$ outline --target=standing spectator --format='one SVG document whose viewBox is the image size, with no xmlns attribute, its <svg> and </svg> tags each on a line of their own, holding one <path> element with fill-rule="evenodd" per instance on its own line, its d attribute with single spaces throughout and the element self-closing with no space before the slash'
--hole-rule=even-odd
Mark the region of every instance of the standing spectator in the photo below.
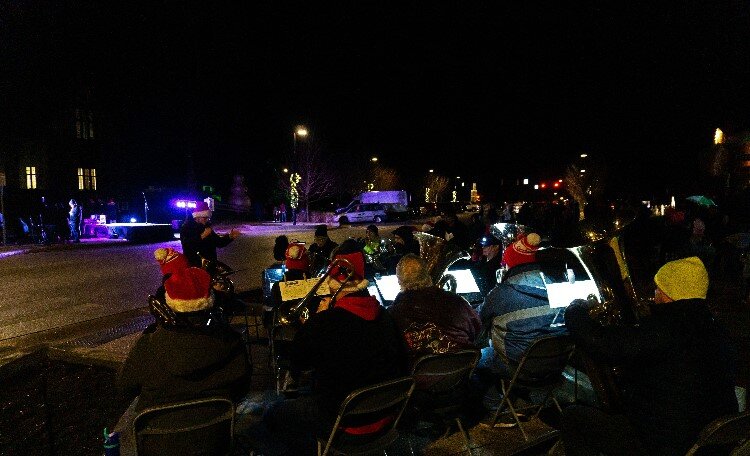
<svg viewBox="0 0 750 456">
<path fill-rule="evenodd" d="M 185 221 L 180 229 L 180 239 L 184 255 L 186 256 L 191 266 L 202 267 L 201 258 L 205 259 L 215 265 L 217 261 L 217 256 L 216 249 L 227 245 L 239 235 L 238 230 L 232 229 L 229 234 L 224 235 L 220 235 L 213 231 L 210 221 L 211 221 L 212 212 L 209 208 L 207 203 L 203 201 L 199 201 L 189 218 Z"/>
<path fill-rule="evenodd" d="M 285 203 L 282 201 L 279 206 L 279 213 L 280 219 L 278 220 L 283 223 L 287 221 L 287 212 Z"/>
<path fill-rule="evenodd" d="M 70 239 L 75 243 L 80 243 L 81 228 L 82 220 L 82 209 L 75 199 L 71 199 L 69 202 L 70 209 L 68 213 L 68 222 L 70 230 Z"/>
<path fill-rule="evenodd" d="M 275 222 L 279 222 L 280 220 L 280 211 L 278 206 L 274 206 L 272 210 L 273 212 L 273 221 Z"/>
<path fill-rule="evenodd" d="M 396 274 L 401 290 L 388 310 L 394 318 L 403 335 L 407 350 L 413 363 L 420 357 L 428 354 L 441 353 L 475 347 L 473 343 L 480 330 L 480 321 L 477 314 L 463 297 L 433 285 L 426 261 L 412 253 L 408 253 L 400 260 L 396 268 Z"/>
<path fill-rule="evenodd" d="M 638 326 L 603 326 L 590 318 L 588 302 L 581 300 L 574 301 L 565 311 L 566 324 L 576 342 L 576 346 L 598 360 L 621 367 L 621 379 L 625 408 L 624 415 L 611 415 L 593 407 L 571 406 L 563 411 L 563 439 L 566 455 L 623 454 L 683 455 L 698 437 L 701 430 L 709 423 L 720 416 L 737 413 L 738 407 L 734 389 L 734 355 L 727 332 L 713 317 L 706 304 L 709 277 L 705 267 L 698 257 L 691 257 L 668 262 L 653 276 L 656 287 L 650 316 L 641 318 Z"/>
</svg>

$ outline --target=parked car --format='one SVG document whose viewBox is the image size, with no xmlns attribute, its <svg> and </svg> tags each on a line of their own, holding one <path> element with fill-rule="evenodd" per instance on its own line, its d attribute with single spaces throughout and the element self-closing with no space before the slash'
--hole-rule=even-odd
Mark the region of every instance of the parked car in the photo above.
<svg viewBox="0 0 750 456">
<path fill-rule="evenodd" d="M 346 211 L 335 215 L 333 220 L 341 225 L 352 223 L 374 222 L 378 223 L 386 221 L 388 217 L 385 208 L 383 204 L 355 204 L 347 209 Z"/>
</svg>

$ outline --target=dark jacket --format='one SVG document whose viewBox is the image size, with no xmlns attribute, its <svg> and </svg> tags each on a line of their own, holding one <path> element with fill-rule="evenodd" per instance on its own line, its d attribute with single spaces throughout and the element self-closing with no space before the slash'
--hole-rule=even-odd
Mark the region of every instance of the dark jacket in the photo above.
<svg viewBox="0 0 750 456">
<path fill-rule="evenodd" d="M 550 309 L 546 289 L 522 283 L 503 282 L 495 287 L 485 299 L 480 312 L 484 339 L 479 342 L 486 346 L 486 338 L 490 336 L 493 349 L 506 361 L 510 360 L 517 364 L 525 352 L 535 340 L 547 336 L 566 333 L 566 328 L 561 326 L 550 326 L 558 315 L 558 309 Z"/>
<path fill-rule="evenodd" d="M 141 409 L 154 405 L 211 396 L 225 397 L 237 401 L 249 390 L 251 370 L 240 335 L 225 325 L 213 325 L 195 328 L 157 327 L 154 331 L 145 331 L 132 348 L 121 370 L 117 384 L 128 399 L 140 394 L 137 408 Z"/>
<path fill-rule="evenodd" d="M 228 245 L 233 239 L 227 235 L 219 235 L 213 232 L 205 238 L 201 240 L 201 234 L 206 227 L 190 217 L 183 224 L 180 229 L 180 237 L 183 253 L 187 258 L 190 266 L 201 267 L 201 256 L 206 259 L 213 262 L 217 262 L 217 256 L 216 249 Z"/>
<path fill-rule="evenodd" d="M 333 251 L 338 245 L 337 243 L 328 238 L 325 243 L 321 248 L 317 243 L 313 243 L 308 250 L 311 261 L 311 270 L 315 273 L 319 272 L 322 268 L 327 266 Z"/>
<path fill-rule="evenodd" d="M 439 332 L 449 341 L 455 344 L 455 349 L 474 348 L 473 344 L 480 331 L 480 321 L 477 314 L 463 297 L 434 286 L 421 289 L 402 291 L 396 297 L 393 303 L 388 309 L 389 313 L 393 316 L 401 332 L 406 333 L 416 326 L 421 326 L 427 323 L 433 323 Z M 419 344 L 410 343 L 407 338 L 407 346 L 413 358 L 436 352 L 430 350 L 419 352 Z"/>
<path fill-rule="evenodd" d="M 498 254 L 489 261 L 485 261 L 484 258 L 472 267 L 472 273 L 479 288 L 482 295 L 485 296 L 497 285 L 496 271 L 501 267 L 502 259 L 502 255 Z"/>
<path fill-rule="evenodd" d="M 323 396 L 331 412 L 335 414 L 342 400 L 353 390 L 404 375 L 406 370 L 405 357 L 398 330 L 392 318 L 379 304 L 375 297 L 364 296 L 358 291 L 357 296 L 349 295 L 339 299 L 334 308 L 312 315 L 296 334 L 292 346 L 292 367 L 301 370 L 314 370 L 315 382 L 314 393 Z"/>
<path fill-rule="evenodd" d="M 619 378 L 623 391 L 625 413 L 651 453 L 661 455 L 684 454 L 695 441 L 703 427 L 717 417 L 738 412 L 738 408 L 734 389 L 734 353 L 726 330 L 714 319 L 703 299 L 677 301 L 651 306 L 652 315 L 641 319 L 639 326 L 602 326 L 590 319 L 585 301 L 574 301 L 566 310 L 566 323 L 577 344 L 577 349 L 582 349 L 595 359 L 620 367 L 623 375 Z"/>
</svg>

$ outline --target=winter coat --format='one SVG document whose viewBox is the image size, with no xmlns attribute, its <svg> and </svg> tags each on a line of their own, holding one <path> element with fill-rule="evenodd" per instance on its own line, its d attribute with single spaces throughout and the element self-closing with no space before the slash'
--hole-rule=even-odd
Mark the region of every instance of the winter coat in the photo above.
<svg viewBox="0 0 750 456">
<path fill-rule="evenodd" d="M 404 336 L 408 349 L 413 360 L 427 354 L 456 350 L 475 347 L 473 343 L 478 335 L 481 326 L 478 315 L 464 298 L 435 286 L 400 292 L 388 310 L 395 320 L 397 325 Z M 423 332 L 427 324 L 434 324 L 434 336 L 428 341 L 418 341 L 409 336 L 411 332 Z"/>
<path fill-rule="evenodd" d="M 496 286 L 485 299 L 480 311 L 480 318 L 482 323 L 483 345 L 487 343 L 485 338 L 489 337 L 495 352 L 507 361 L 513 361 L 516 365 L 533 342 L 542 337 L 568 333 L 564 326 L 551 326 L 556 317 L 561 321 L 557 314 L 560 309 L 550 309 L 546 288 L 533 285 L 526 280 L 522 280 L 517 283 L 510 278 L 504 282 Z M 525 274 L 533 274 L 533 270 Z"/>
<path fill-rule="evenodd" d="M 726 330 L 713 317 L 703 299 L 693 299 L 670 302 L 651 306 L 651 315 L 640 320 L 639 326 L 602 326 L 590 318 L 586 301 L 576 300 L 566 310 L 566 323 L 577 344 L 577 349 L 581 349 L 596 359 L 621 368 L 622 376 L 617 379 L 623 391 L 625 413 L 651 453 L 661 455 L 684 454 L 697 438 L 702 428 L 717 417 L 738 412 L 738 407 L 734 390 L 735 356 Z"/>
<path fill-rule="evenodd" d="M 228 245 L 233 239 L 227 235 L 219 235 L 213 231 L 210 235 L 205 238 L 201 239 L 201 235 L 206 226 L 197 222 L 190 216 L 185 222 L 180 229 L 180 237 L 183 253 L 187 258 L 191 266 L 201 267 L 201 257 L 213 262 L 217 262 L 217 256 L 216 249 Z"/>
<path fill-rule="evenodd" d="M 296 370 L 314 370 L 315 383 L 313 393 L 321 396 L 334 417 L 342 400 L 350 393 L 359 388 L 402 376 L 406 374 L 406 363 L 399 332 L 392 318 L 379 304 L 375 297 L 366 295 L 366 291 L 349 294 L 339 299 L 333 308 L 312 315 L 295 335 L 292 345 L 291 356 L 292 368 Z"/>
<path fill-rule="evenodd" d="M 227 326 L 216 324 L 192 328 L 158 326 L 143 333 L 131 350 L 119 374 L 118 385 L 125 396 L 129 398 L 139 394 L 138 408 L 143 409 L 154 405 L 214 396 L 225 397 L 236 401 L 249 390 L 251 370 L 240 335 Z"/>
</svg>

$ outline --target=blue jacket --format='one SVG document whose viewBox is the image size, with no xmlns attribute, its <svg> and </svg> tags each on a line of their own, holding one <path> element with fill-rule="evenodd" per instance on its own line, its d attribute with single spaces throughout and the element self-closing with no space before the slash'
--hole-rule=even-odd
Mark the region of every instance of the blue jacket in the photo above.
<svg viewBox="0 0 750 456">
<path fill-rule="evenodd" d="M 527 282 L 513 283 L 506 281 L 496 286 L 486 297 L 480 312 L 480 317 L 485 338 L 490 337 L 493 348 L 505 361 L 509 360 L 518 363 L 524 353 L 536 339 L 546 336 L 567 333 L 566 327 L 562 326 L 550 327 L 560 309 L 553 309 L 549 307 L 546 289 L 534 285 Z"/>
</svg>

